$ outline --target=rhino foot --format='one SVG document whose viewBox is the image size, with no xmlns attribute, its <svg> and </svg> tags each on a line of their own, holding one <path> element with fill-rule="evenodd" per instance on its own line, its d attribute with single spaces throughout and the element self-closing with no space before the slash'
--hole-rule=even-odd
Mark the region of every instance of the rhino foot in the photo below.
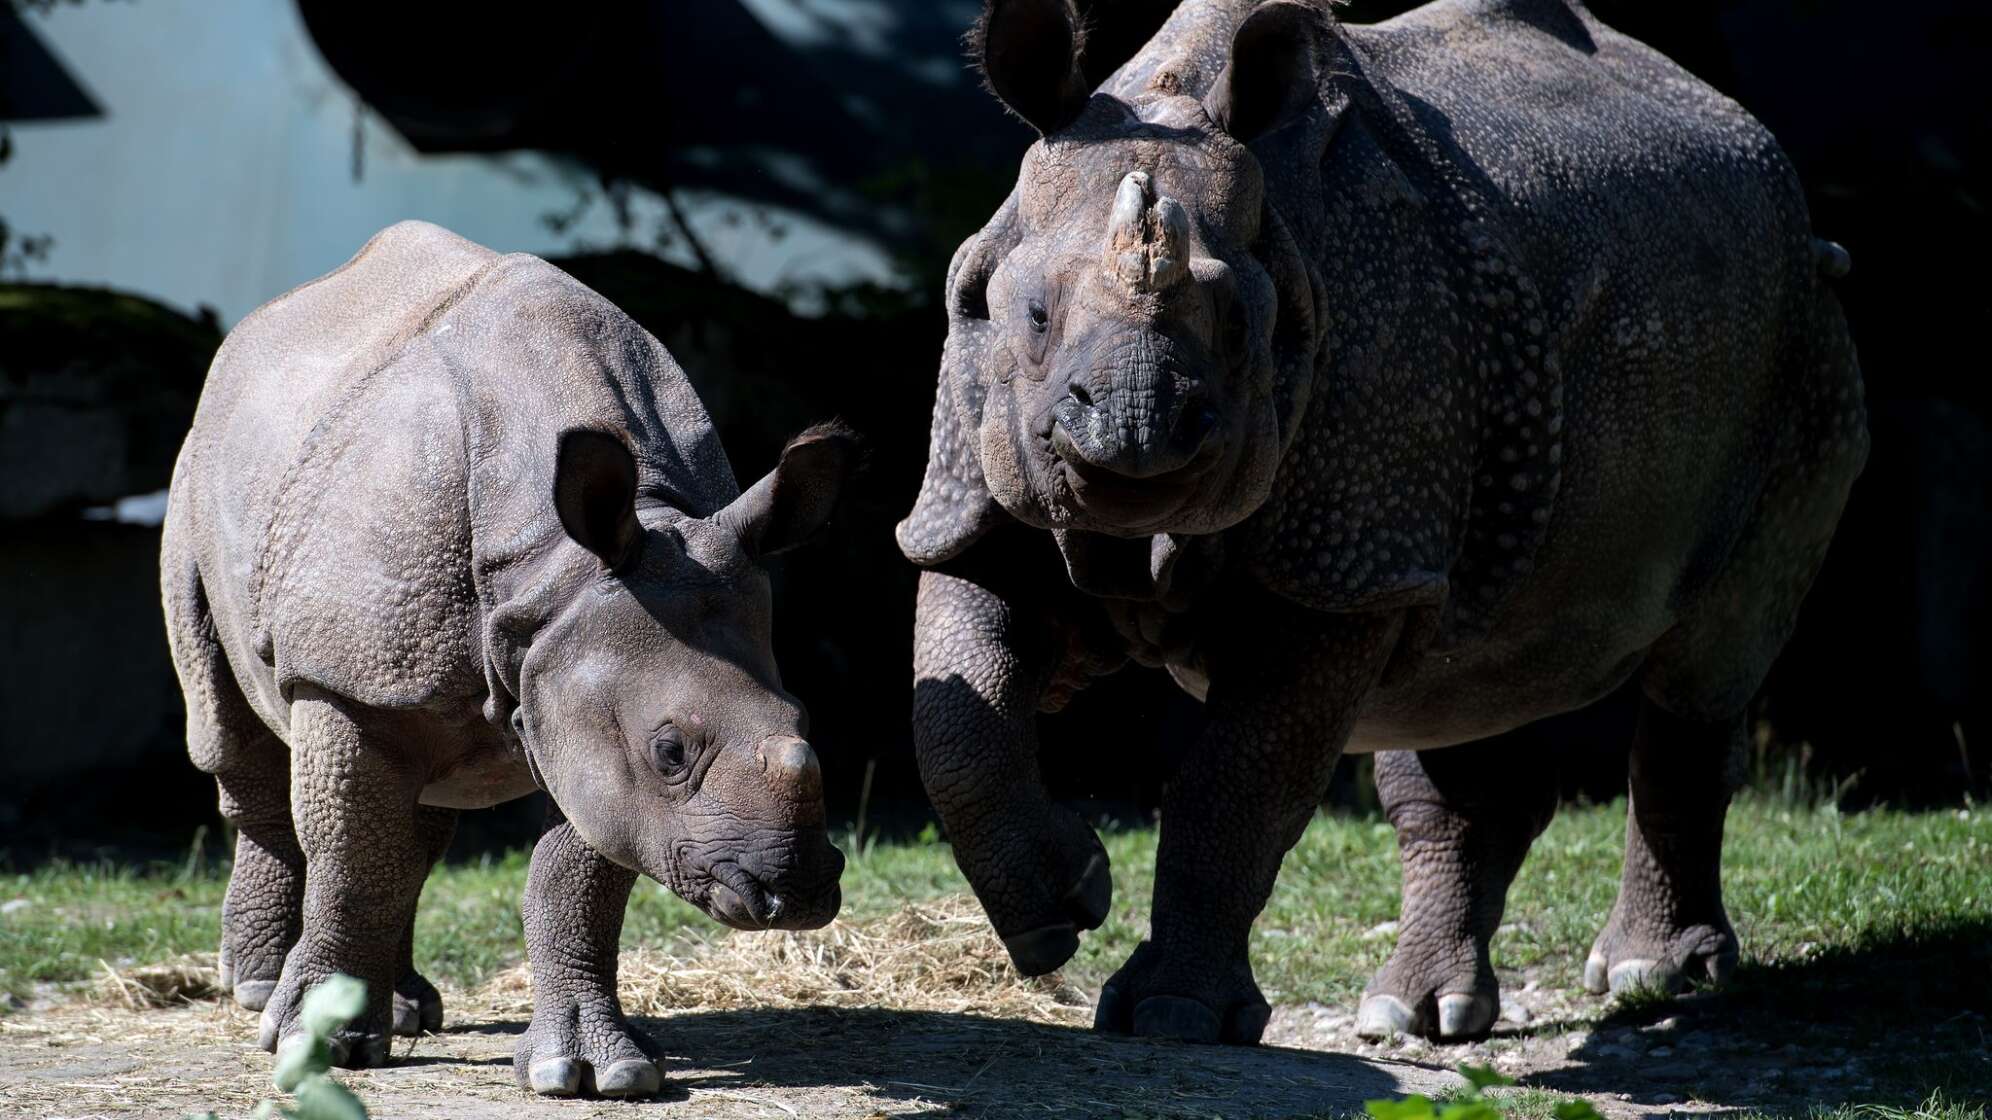
<svg viewBox="0 0 1992 1120">
<path fill-rule="evenodd" d="M 1111 910 L 1112 883 L 1107 856 L 1087 829 L 1088 848 L 1077 876 L 1057 897 L 1055 910 L 1060 919 L 1003 938 L 1003 943 L 1018 970 L 1028 976 L 1044 975 L 1060 967 L 1077 952 L 1080 932 L 1101 926 Z M 1061 865 L 1070 862 L 1062 852 L 1047 862 Z"/>
<path fill-rule="evenodd" d="M 1391 993 L 1374 993 L 1364 996 L 1357 1015 L 1356 1032 L 1360 1038 L 1382 1040 L 1404 1035 L 1413 1035 L 1447 1041 L 1468 1040 L 1485 1037 L 1490 1031 L 1498 1015 L 1498 996 L 1487 993 L 1450 992 L 1410 1003 Z"/>
<path fill-rule="evenodd" d="M 417 1036 L 441 1031 L 443 1021 L 443 1004 L 439 992 L 429 981 L 418 973 L 411 971 L 406 973 L 397 981 L 393 998 L 392 1033 L 401 1036 Z"/>
<path fill-rule="evenodd" d="M 1584 986 L 1593 993 L 1619 995 L 1643 992 L 1659 995 L 1676 995 L 1699 985 L 1719 986 L 1726 983 L 1735 968 L 1739 954 L 1739 943 L 1725 916 L 1719 915 L 1712 921 L 1681 926 L 1671 930 L 1635 931 L 1616 913 L 1595 942 L 1584 968 Z"/>
<path fill-rule="evenodd" d="M 1193 1042 L 1257 1045 L 1270 1018 L 1270 1009 L 1252 974 L 1249 962 L 1241 953 L 1235 961 L 1219 962 L 1173 954 L 1146 940 L 1103 988 L 1096 1013 L 1095 1030 Z"/>
<path fill-rule="evenodd" d="M 1455 945 L 1425 945 L 1410 937 L 1401 937 L 1391 957 L 1367 986 L 1357 1017 L 1358 1036 L 1376 1041 L 1404 1034 L 1445 1041 L 1484 1038 L 1498 1017 L 1499 985 L 1481 947 L 1469 939 Z"/>
<path fill-rule="evenodd" d="M 300 1029 L 299 1016 L 304 993 L 332 971 L 319 972 L 302 981 L 288 968 L 284 979 L 276 984 L 265 1005 L 260 1020 L 258 1041 L 261 1048 L 280 1056 L 290 1048 L 309 1042 Z M 328 1040 L 332 1064 L 339 1068 L 364 1069 L 385 1065 L 389 1055 L 388 1016 L 374 1010 L 371 1003 L 361 1016 Z"/>
<path fill-rule="evenodd" d="M 549 993 L 540 997 L 533 1018 L 515 1052 L 515 1072 L 521 1086 L 541 1096 L 641 1098 L 658 1092 L 664 1080 L 654 1057 L 654 1046 L 647 1036 L 630 1024 L 611 999 L 557 997 Z"/>
</svg>

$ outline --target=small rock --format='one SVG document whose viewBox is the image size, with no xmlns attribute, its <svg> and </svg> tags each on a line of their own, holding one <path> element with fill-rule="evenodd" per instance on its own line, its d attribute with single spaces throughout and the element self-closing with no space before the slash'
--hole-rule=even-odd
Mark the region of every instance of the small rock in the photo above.
<svg viewBox="0 0 1992 1120">
<path fill-rule="evenodd" d="M 1366 931 L 1362 936 L 1365 941 L 1379 940 L 1395 936 L 1398 930 L 1399 923 L 1393 919 L 1379 924 Z"/>
<path fill-rule="evenodd" d="M 32 900 L 25 898 L 15 898 L 0 904 L 0 915 L 11 915 L 32 906 Z"/>
<path fill-rule="evenodd" d="M 1681 1021 L 1679 1016 L 1669 1016 L 1651 1025 L 1650 1030 L 1657 1032 L 1672 1032 L 1679 1028 Z"/>
<path fill-rule="evenodd" d="M 1500 999 L 1499 1015 L 1500 1019 L 1518 1025 L 1527 1024 L 1531 1019 L 1531 1012 L 1519 1001 L 1505 995 Z"/>
<path fill-rule="evenodd" d="M 1648 1052 L 1650 1057 L 1659 1058 L 1663 1058 L 1670 1057 L 1673 1053 L 1673 1048 L 1664 1045 L 1655 1047 Z"/>
</svg>

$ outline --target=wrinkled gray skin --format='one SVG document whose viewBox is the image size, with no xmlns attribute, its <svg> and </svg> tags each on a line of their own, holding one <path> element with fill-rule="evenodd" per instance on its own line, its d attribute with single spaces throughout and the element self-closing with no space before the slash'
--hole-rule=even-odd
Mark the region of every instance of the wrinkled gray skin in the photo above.
<svg viewBox="0 0 1992 1120">
<path fill-rule="evenodd" d="M 1729 746 L 1816 570 L 1867 447 L 1858 365 L 1828 279 L 1846 269 L 1845 252 L 1812 236 L 1798 182 L 1769 134 L 1731 102 L 1563 0 L 1444 0 L 1377 27 L 1342 26 L 1324 4 L 1188 0 L 1134 59 L 1087 59 L 1068 0 L 993 0 L 973 41 L 993 91 L 1040 132 L 1009 201 L 954 257 L 946 297 L 950 319 L 924 487 L 898 538 L 922 572 L 916 628 L 914 730 L 923 776 L 965 873 L 1022 971 L 1057 968 L 1110 908 L 1107 860 L 1090 828 L 1046 797 L 1035 756 L 1034 717 L 1127 661 L 1165 668 L 1210 706 L 1210 728 L 1165 797 L 1150 937 L 1104 987 L 1096 1024 L 1106 1030 L 1251 1043 L 1269 1015 L 1247 959 L 1248 932 L 1343 750 L 1380 751 L 1377 778 L 1406 869 L 1399 944 L 1360 1008 L 1363 1032 L 1472 1036 L 1491 1026 L 1499 1001 L 1487 950 L 1512 876 L 1555 807 L 1553 781 L 1538 761 L 1475 742 L 1597 699 L 1634 676 L 1643 687 L 1621 893 L 1585 969 L 1595 991 L 1722 979 L 1737 959 L 1718 871 Z"/>
<path fill-rule="evenodd" d="M 189 753 L 218 782 L 222 814 L 240 831 L 224 909 L 221 978 L 242 1006 L 263 1009 L 261 1044 L 274 1050 L 294 1037 L 301 994 L 334 970 L 366 981 L 369 1009 L 336 1042 L 342 1065 L 383 1062 L 389 1034 L 439 1029 L 442 1004 L 411 962 L 412 921 L 424 878 L 447 844 L 456 814 L 546 788 L 555 807 L 532 858 L 523 912 L 534 985 L 534 1016 L 516 1051 L 519 1082 L 542 1095 L 642 1095 L 659 1088 L 654 1045 L 625 1020 L 615 996 L 616 948 L 627 894 L 641 871 L 732 927 L 814 928 L 836 914 L 842 858 L 825 836 L 821 781 L 799 703 L 783 690 L 770 649 L 770 588 L 761 560 L 810 536 L 830 515 L 855 450 L 848 432 L 815 428 L 790 443 L 777 469 L 742 494 L 702 405 L 667 351 L 615 307 L 540 259 L 493 253 L 433 226 L 405 222 L 380 233 L 346 265 L 261 307 L 232 332 L 218 354 L 172 480 L 161 570 L 171 646 L 187 702 Z"/>
</svg>

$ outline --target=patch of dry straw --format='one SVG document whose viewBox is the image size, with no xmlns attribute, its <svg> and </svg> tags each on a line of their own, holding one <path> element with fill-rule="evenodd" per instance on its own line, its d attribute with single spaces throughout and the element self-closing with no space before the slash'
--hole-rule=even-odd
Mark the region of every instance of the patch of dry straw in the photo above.
<svg viewBox="0 0 1992 1120">
<path fill-rule="evenodd" d="M 622 954 L 619 993 L 626 1013 L 652 1015 L 688 1010 L 823 1006 L 971 1013 L 1060 1024 L 1090 1022 L 1089 1000 L 1059 974 L 1027 979 L 1014 969 L 979 905 L 969 896 L 953 896 L 932 902 L 911 904 L 886 917 L 860 922 L 835 921 L 821 930 L 740 932 L 698 944 L 681 953 L 645 947 Z M 530 972 L 522 964 L 495 977 L 481 992 L 496 1005 L 525 1015 L 530 1013 Z"/>
<path fill-rule="evenodd" d="M 139 1010 L 177 1005 L 216 997 L 220 991 L 214 954 L 189 954 L 164 962 L 120 969 L 100 959 L 100 969 L 87 991 L 90 1002 Z"/>
</svg>

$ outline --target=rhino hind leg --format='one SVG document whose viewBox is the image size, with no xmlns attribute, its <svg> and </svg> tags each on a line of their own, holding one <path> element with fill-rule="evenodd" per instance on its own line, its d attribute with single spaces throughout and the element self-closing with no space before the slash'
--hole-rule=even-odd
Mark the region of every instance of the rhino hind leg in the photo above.
<svg viewBox="0 0 1992 1120">
<path fill-rule="evenodd" d="M 440 992 L 415 968 L 413 956 L 414 917 L 412 913 L 401 938 L 395 984 L 392 1029 L 395 1035 L 415 1036 L 441 1031 L 444 1011 Z M 431 871 L 447 849 L 456 827 L 458 810 L 431 806 L 418 808 L 417 825 L 418 836 L 428 855 L 428 867 Z"/>
<path fill-rule="evenodd" d="M 1721 566 L 1692 597 L 1672 628 L 1652 649 L 1640 678 L 1645 694 L 1630 760 L 1630 805 L 1621 892 L 1585 964 L 1585 984 L 1594 992 L 1679 991 L 1695 982 L 1722 983 L 1738 962 L 1738 943 L 1721 901 L 1720 858 L 1724 818 L 1741 759 L 1745 710 L 1795 626 L 1799 607 L 1822 563 L 1848 491 L 1866 459 L 1867 442 L 1859 376 L 1836 304 L 1824 301 L 1808 337 L 1817 340 L 1793 376 L 1801 395 L 1790 459 L 1768 477 L 1752 516 Z"/>
<path fill-rule="evenodd" d="M 1621 887 L 1616 902 L 1587 959 L 1583 982 L 1591 992 L 1676 994 L 1697 983 L 1725 983 L 1738 961 L 1738 942 L 1722 902 L 1720 860 L 1725 815 L 1731 789 L 1726 770 L 1743 730 L 1741 716 L 1704 722 L 1672 715 L 1649 700 L 1643 703 L 1630 761 L 1631 795 Z"/>
<path fill-rule="evenodd" d="M 1499 1015 L 1499 990 L 1490 955 L 1490 942 L 1501 921 L 1507 892 L 1532 843 L 1553 817 L 1558 793 L 1554 777 L 1518 759 L 1497 743 L 1475 743 L 1438 750 L 1381 752 L 1376 757 L 1376 783 L 1384 810 L 1396 830 L 1402 866 L 1403 889 L 1396 945 L 1388 961 L 1366 987 L 1356 1027 L 1362 1037 L 1383 1038 L 1402 1033 L 1448 1040 L 1485 1036 Z"/>
<path fill-rule="evenodd" d="M 237 832 L 234 859 L 222 911 L 222 935 L 218 957 L 219 984 L 244 1008 L 261 1011 L 278 982 L 286 956 L 300 935 L 305 863 L 293 826 L 289 794 L 289 755 L 284 743 L 257 717 L 240 690 L 215 631 L 205 592 L 193 557 L 185 552 L 177 523 L 169 520 L 161 560 L 163 595 L 171 651 L 186 703 L 188 755 L 197 767 L 216 778 L 220 816 Z"/>
<path fill-rule="evenodd" d="M 514 1069 L 520 1087 L 543 1096 L 643 1097 L 657 1093 L 663 1083 L 654 1042 L 626 1019 L 617 995 L 618 945 L 626 904 L 637 874 L 592 851 L 556 808 L 549 808 L 547 827 L 532 854 L 522 908 L 532 979 L 533 1017 L 515 1048 Z"/>
</svg>

